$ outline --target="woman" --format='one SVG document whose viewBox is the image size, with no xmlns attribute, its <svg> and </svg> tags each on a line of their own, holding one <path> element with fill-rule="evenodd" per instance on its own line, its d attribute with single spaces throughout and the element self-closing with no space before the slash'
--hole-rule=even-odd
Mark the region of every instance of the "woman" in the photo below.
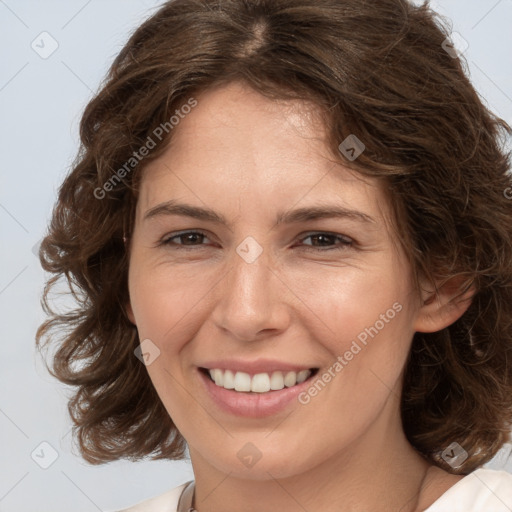
<svg viewBox="0 0 512 512">
<path fill-rule="evenodd" d="M 87 107 L 81 123 L 82 148 L 74 168 L 61 187 L 49 231 L 40 249 L 43 267 L 55 275 L 44 292 L 49 320 L 40 327 L 37 338 L 59 342 L 51 371 L 58 379 L 77 388 L 69 406 L 83 459 L 95 464 L 123 458 L 181 459 L 188 447 L 195 480 L 127 510 L 136 511 L 391 511 L 506 511 L 512 508 L 512 474 L 482 468 L 510 438 L 512 418 L 512 244 L 509 157 L 499 143 L 512 129 L 485 108 L 466 76 L 447 31 L 427 6 L 416 7 L 404 0 L 361 2 L 357 0 L 177 0 L 168 2 L 135 32 L 114 62 L 103 88 Z M 77 299 L 77 310 L 65 315 L 52 311 L 47 296 L 60 277 L 65 275 Z"/>
</svg>

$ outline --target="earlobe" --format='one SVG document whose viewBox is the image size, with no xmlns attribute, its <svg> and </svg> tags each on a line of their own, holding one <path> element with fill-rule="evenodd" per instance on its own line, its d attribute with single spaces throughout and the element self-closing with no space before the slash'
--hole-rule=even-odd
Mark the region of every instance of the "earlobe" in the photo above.
<svg viewBox="0 0 512 512">
<path fill-rule="evenodd" d="M 415 332 L 437 332 L 449 326 L 459 319 L 467 310 L 471 304 L 472 299 L 476 290 L 472 284 L 462 295 L 459 295 L 461 291 L 465 289 L 467 281 L 461 276 L 452 278 L 438 288 L 437 293 L 434 291 L 424 292 L 422 296 L 422 304 L 419 309 L 414 326 Z"/>
</svg>

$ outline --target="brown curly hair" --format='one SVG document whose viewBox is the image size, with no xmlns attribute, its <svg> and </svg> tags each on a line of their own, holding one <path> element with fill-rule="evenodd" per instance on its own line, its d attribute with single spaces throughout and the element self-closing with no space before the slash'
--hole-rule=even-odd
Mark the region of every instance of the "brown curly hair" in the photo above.
<svg viewBox="0 0 512 512">
<path fill-rule="evenodd" d="M 39 251 L 43 268 L 54 275 L 46 283 L 42 303 L 49 318 L 39 327 L 36 344 L 40 350 L 51 342 L 57 343 L 50 373 L 75 389 L 68 406 L 83 458 L 95 464 L 122 458 L 180 459 L 185 456 L 186 443 L 158 397 L 145 368 L 133 354 L 139 343 L 136 327 L 129 321 L 125 308 L 129 300 L 127 281 L 129 258 L 122 239 L 131 235 L 141 173 L 145 165 L 163 152 L 173 135 L 169 119 L 201 92 L 238 79 L 270 99 L 312 100 L 322 113 L 333 155 L 340 159 L 339 144 L 354 133 L 367 147 L 357 160 L 343 163 L 362 174 L 383 180 L 392 199 L 396 228 L 418 283 L 419 275 L 441 283 L 455 277 L 463 284 L 459 295 L 474 287 L 473 303 L 457 322 L 436 333 L 415 333 L 404 376 L 401 409 L 404 430 L 409 441 L 426 459 L 452 473 L 467 474 L 491 459 L 510 437 L 512 411 L 512 201 L 508 199 L 510 158 L 503 145 L 512 128 L 486 108 L 467 77 L 464 60 L 444 50 L 451 29 L 427 4 L 416 6 L 405 0 L 222 0 L 176 0 L 167 2 L 135 31 L 112 65 L 98 93 L 86 107 L 80 126 L 81 146 L 73 167 L 61 186 L 49 229 Z M 60 313 L 50 306 L 49 294 L 64 277 L 77 307 Z M 445 463 L 440 453 L 455 440 L 470 454 L 457 471 Z M 141 151 L 151 138 L 154 147 L 149 151 Z"/>
</svg>

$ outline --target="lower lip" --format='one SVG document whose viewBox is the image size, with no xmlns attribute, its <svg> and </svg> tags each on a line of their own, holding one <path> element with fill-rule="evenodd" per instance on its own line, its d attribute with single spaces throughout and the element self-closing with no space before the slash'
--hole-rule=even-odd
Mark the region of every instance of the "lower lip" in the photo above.
<svg viewBox="0 0 512 512">
<path fill-rule="evenodd" d="M 313 376 L 311 376 L 303 382 L 294 386 L 264 393 L 248 392 L 237 392 L 233 390 L 228 390 L 215 384 L 203 371 L 197 370 L 200 378 L 204 384 L 208 394 L 217 406 L 223 410 L 234 415 L 255 418 L 270 416 L 278 413 L 284 410 L 294 401 L 299 404 L 297 396 L 309 387 Z"/>
</svg>

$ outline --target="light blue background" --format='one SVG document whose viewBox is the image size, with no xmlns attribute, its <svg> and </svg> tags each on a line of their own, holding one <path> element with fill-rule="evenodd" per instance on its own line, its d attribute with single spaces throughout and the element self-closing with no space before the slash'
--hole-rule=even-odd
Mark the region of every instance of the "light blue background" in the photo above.
<svg viewBox="0 0 512 512">
<path fill-rule="evenodd" d="M 0 0 L 0 165 L 1 175 L 0 198 L 0 307 L 1 313 L 0 332 L 2 344 L 0 399 L 1 462 L 0 471 L 0 512 L 76 512 L 116 510 L 155 495 L 193 478 L 189 462 L 119 462 L 92 467 L 72 453 L 66 404 L 66 389 L 49 375 L 34 348 L 34 332 L 44 317 L 38 304 L 45 276 L 32 250 L 44 233 L 57 190 L 78 149 L 78 124 L 82 111 L 130 33 L 161 3 L 155 0 L 65 0 L 57 1 Z M 512 0 L 436 0 L 438 10 L 453 20 L 453 31 L 459 32 L 470 45 L 465 53 L 473 83 L 495 112 L 512 124 Z M 50 443 L 58 453 L 58 459 L 45 471 L 31 459 L 31 452 L 44 441 Z M 42 59 L 31 47 L 32 42 L 42 31 L 48 31 L 60 46 L 48 59 Z M 490 467 L 503 468 L 507 449 L 494 459 Z M 512 473 L 512 461 L 505 468 Z"/>
</svg>

